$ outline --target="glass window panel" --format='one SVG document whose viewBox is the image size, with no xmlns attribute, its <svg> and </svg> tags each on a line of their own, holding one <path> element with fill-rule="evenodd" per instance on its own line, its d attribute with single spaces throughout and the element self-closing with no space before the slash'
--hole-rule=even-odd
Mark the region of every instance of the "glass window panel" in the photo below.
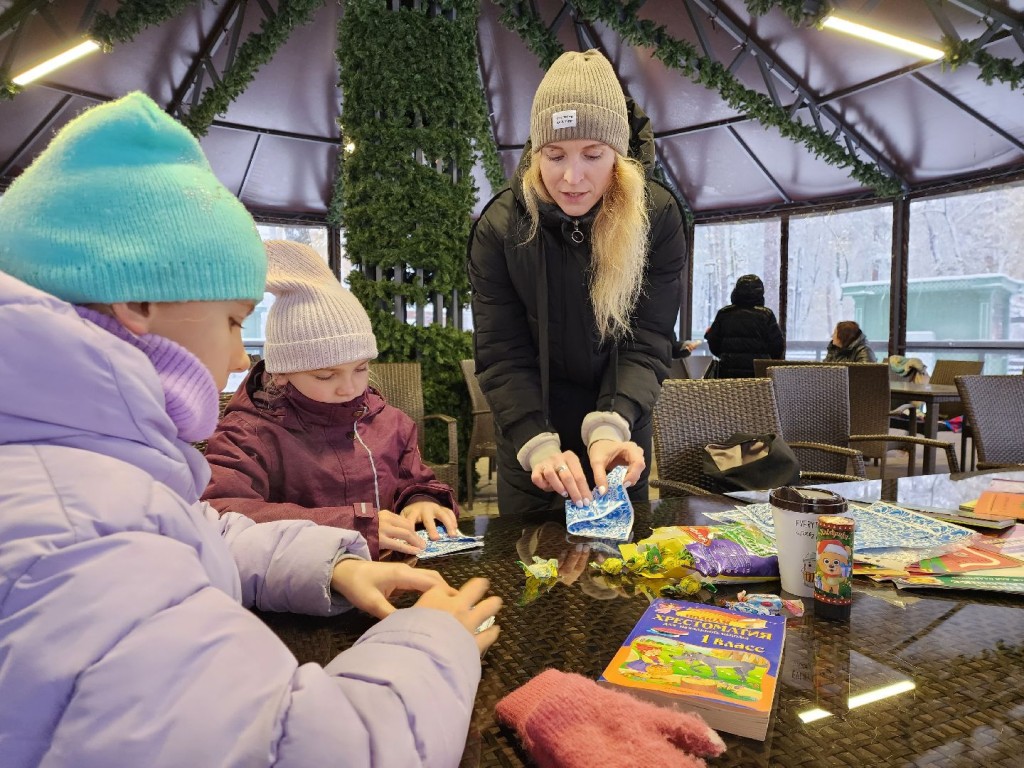
<svg viewBox="0 0 1024 768">
<path fill-rule="evenodd" d="M 701 340 L 720 308 L 730 303 L 730 295 L 738 278 L 745 274 L 757 274 L 765 284 L 765 304 L 778 314 L 779 282 L 779 238 L 780 226 L 778 218 L 750 222 L 706 225 L 695 227 L 693 263 L 693 287 L 691 304 L 692 338 Z M 696 354 L 708 354 L 704 346 L 696 350 Z"/>
<path fill-rule="evenodd" d="M 787 321 L 787 358 L 804 359 L 823 359 L 836 324 L 844 320 L 853 320 L 860 325 L 877 357 L 884 360 L 888 352 L 889 318 L 889 286 L 891 267 L 892 209 L 889 205 L 790 218 Z"/>
<path fill-rule="evenodd" d="M 1020 235 L 1020 224 L 1024 219 L 1024 183 L 911 202 L 910 223 L 907 337 L 908 353 L 921 358 L 932 369 L 937 358 L 985 360 L 984 374 L 1020 373 L 1024 358 L 1024 296 L 1024 242 Z M 1019 347 L 1015 350 L 984 351 L 970 342 L 1001 342 Z M 915 343 L 954 342 L 953 349 L 943 350 L 915 347 Z"/>
</svg>

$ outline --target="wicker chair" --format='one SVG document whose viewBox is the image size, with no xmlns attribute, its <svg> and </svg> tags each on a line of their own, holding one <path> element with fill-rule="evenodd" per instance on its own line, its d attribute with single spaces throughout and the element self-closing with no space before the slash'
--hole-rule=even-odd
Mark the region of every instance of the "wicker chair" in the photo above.
<svg viewBox="0 0 1024 768">
<path fill-rule="evenodd" d="M 459 482 L 458 461 L 457 420 L 451 416 L 440 414 L 424 414 L 424 407 L 421 368 L 419 362 L 383 363 L 371 362 L 370 383 L 379 390 L 389 404 L 396 406 L 408 415 L 417 425 L 421 452 L 424 446 L 425 436 L 425 421 L 436 420 L 447 424 L 448 448 L 448 462 L 441 465 L 424 461 L 439 480 L 457 491 Z"/>
<path fill-rule="evenodd" d="M 1024 375 L 1001 375 L 997 376 L 961 375 L 954 378 L 971 425 L 978 454 L 978 469 L 985 469 L 1008 466 L 1019 468 L 1024 464 Z"/>
<path fill-rule="evenodd" d="M 982 373 L 984 361 L 962 360 L 948 360 L 944 359 L 936 361 L 933 373 L 930 378 L 931 384 L 955 385 L 955 376 L 966 375 L 978 375 Z M 943 403 L 939 408 L 939 420 L 947 421 L 958 416 L 966 416 L 962 403 Z M 961 463 L 966 467 L 968 463 L 967 440 L 971 436 L 968 420 L 964 417 L 961 432 Z M 972 441 L 972 459 L 974 448 Z"/>
<path fill-rule="evenodd" d="M 915 472 L 916 446 L 929 447 L 944 450 L 949 471 L 954 473 L 960 471 L 953 443 L 911 435 L 899 435 L 889 433 L 890 416 L 907 413 L 913 406 L 902 405 L 895 409 L 890 408 L 890 389 L 889 366 L 883 363 L 849 363 L 851 428 L 854 433 L 850 439 L 863 453 L 866 458 L 878 458 L 881 464 L 880 473 L 884 478 L 887 452 L 894 447 L 908 451 L 908 475 Z"/>
<path fill-rule="evenodd" d="M 768 374 L 773 383 L 776 400 L 783 430 L 788 440 L 831 445 L 848 449 L 851 432 L 849 401 L 849 375 L 843 366 L 816 366 L 772 366 L 768 368 Z M 853 462 L 854 472 L 858 478 L 865 478 L 864 458 L 860 451 L 850 449 L 848 455 L 801 449 L 794 450 L 804 470 L 846 475 L 848 462 Z"/>
<path fill-rule="evenodd" d="M 706 380 L 668 379 L 664 383 L 653 413 L 654 448 L 659 478 L 650 482 L 652 486 L 660 489 L 663 497 L 685 495 L 709 495 L 717 491 L 712 479 L 702 473 L 702 459 L 706 444 L 728 438 L 737 431 L 756 434 L 771 433 L 785 437 L 780 420 L 771 381 L 765 378 Z M 828 473 L 801 472 L 801 481 L 854 480 L 858 478 Z M 832 446 L 787 441 L 793 448 L 814 448 L 847 456 L 857 452 Z"/>
<path fill-rule="evenodd" d="M 477 379 L 474 360 L 461 360 L 460 365 L 470 396 L 473 421 L 472 432 L 467 451 L 466 464 L 466 485 L 467 491 L 466 508 L 472 511 L 475 492 L 475 465 L 480 458 L 488 458 L 488 476 L 496 468 L 497 451 L 494 420 L 490 408 Z"/>
<path fill-rule="evenodd" d="M 902 405 L 895 409 L 890 409 L 890 385 L 888 365 L 877 363 L 842 363 L 826 365 L 801 361 L 801 371 L 827 367 L 844 367 L 848 373 L 850 429 L 855 434 L 849 435 L 849 443 L 856 446 L 865 458 L 877 459 L 880 464 L 880 475 L 884 478 L 887 452 L 894 447 L 908 452 L 908 474 L 914 473 L 917 446 L 937 448 L 945 451 L 950 473 L 960 470 L 952 443 L 910 435 L 889 434 L 889 420 L 891 416 L 903 414 L 912 408 L 908 405 Z"/>
</svg>

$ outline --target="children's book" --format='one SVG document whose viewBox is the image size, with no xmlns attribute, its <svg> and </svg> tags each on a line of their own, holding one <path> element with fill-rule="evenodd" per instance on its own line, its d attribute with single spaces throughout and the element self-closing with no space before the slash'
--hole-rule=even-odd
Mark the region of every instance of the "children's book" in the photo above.
<svg viewBox="0 0 1024 768">
<path fill-rule="evenodd" d="M 599 684 L 622 690 L 655 703 L 700 714 L 712 728 L 763 741 L 766 737 L 775 698 L 785 634 L 785 618 L 781 616 L 753 615 L 714 606 L 657 598 L 643 615 L 598 680 Z"/>
<path fill-rule="evenodd" d="M 991 518 L 1024 520 L 1024 481 L 1018 481 L 1007 479 L 994 479 L 989 486 L 976 501 L 972 511 L 975 516 Z"/>
</svg>

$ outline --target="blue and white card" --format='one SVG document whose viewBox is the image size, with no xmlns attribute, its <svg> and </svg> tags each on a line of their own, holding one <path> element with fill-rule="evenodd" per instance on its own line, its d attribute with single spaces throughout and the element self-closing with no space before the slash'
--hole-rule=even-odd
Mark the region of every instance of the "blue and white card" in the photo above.
<svg viewBox="0 0 1024 768">
<path fill-rule="evenodd" d="M 464 534 L 460 531 L 453 535 L 449 535 L 443 525 L 436 525 L 440 538 L 435 541 L 430 540 L 427 531 L 422 529 L 415 532 L 426 542 L 426 548 L 416 554 L 418 559 L 428 559 L 484 547 L 483 536 L 471 536 Z"/>
<path fill-rule="evenodd" d="M 620 465 L 607 474 L 608 485 L 606 494 L 594 493 L 591 505 L 577 507 L 570 499 L 565 502 L 567 533 L 575 536 L 621 542 L 629 541 L 631 535 L 634 521 L 634 511 L 626 490 L 623 486 L 627 468 Z"/>
</svg>

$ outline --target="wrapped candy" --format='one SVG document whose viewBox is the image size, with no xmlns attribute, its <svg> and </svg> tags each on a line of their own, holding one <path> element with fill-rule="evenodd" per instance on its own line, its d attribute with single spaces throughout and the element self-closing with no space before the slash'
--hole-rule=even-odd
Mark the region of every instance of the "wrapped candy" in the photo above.
<svg viewBox="0 0 1024 768">
<path fill-rule="evenodd" d="M 749 594 L 741 590 L 737 595 L 737 601 L 725 601 L 725 606 L 733 610 L 754 615 L 781 615 L 785 609 L 792 616 L 802 616 L 804 612 L 802 601 L 798 600 L 784 600 L 775 594 Z"/>
</svg>

